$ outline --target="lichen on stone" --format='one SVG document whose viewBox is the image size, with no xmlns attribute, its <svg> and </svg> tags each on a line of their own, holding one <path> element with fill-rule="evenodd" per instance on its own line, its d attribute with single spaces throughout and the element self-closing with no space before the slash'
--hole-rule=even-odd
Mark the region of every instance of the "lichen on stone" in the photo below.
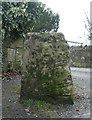
<svg viewBox="0 0 92 120">
<path fill-rule="evenodd" d="M 69 55 L 69 47 L 62 33 L 28 33 L 27 35 L 27 39 L 25 42 L 25 49 L 23 57 L 23 71 L 24 77 L 22 78 L 21 97 L 23 99 L 38 99 L 43 100 L 54 103 L 64 103 L 64 102 L 72 104 L 73 102 L 73 83 L 71 75 L 71 72 L 69 68 L 69 64 L 70 60 Z"/>
</svg>

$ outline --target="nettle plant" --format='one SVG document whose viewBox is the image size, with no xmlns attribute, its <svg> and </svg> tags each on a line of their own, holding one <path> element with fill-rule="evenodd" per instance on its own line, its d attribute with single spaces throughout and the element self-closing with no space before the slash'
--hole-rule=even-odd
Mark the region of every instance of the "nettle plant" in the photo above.
<svg viewBox="0 0 92 120">
<path fill-rule="evenodd" d="M 67 42 L 66 42 L 64 37 L 63 34 L 59 33 L 55 34 L 47 33 L 38 33 L 40 34 L 34 33 L 36 34 L 29 34 L 29 42 L 26 43 L 26 50 L 27 48 L 29 52 L 28 59 L 28 63 L 26 66 L 25 78 L 27 82 L 28 86 L 27 88 L 25 87 L 29 93 L 32 95 L 29 97 L 37 98 L 38 95 L 38 98 L 44 98 L 48 99 L 48 97 L 54 99 L 60 99 L 61 101 L 63 100 L 63 96 L 67 96 L 71 98 L 72 87 L 68 87 L 72 85 L 72 81 L 70 72 L 67 68 L 69 61 L 69 48 Z"/>
</svg>

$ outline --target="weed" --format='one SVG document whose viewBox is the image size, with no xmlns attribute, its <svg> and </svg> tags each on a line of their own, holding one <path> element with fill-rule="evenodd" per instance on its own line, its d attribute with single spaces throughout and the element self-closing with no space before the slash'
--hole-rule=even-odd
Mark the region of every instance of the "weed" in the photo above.
<svg viewBox="0 0 92 120">
<path fill-rule="evenodd" d="M 26 107 L 30 107 L 31 111 L 33 114 L 37 114 L 41 116 L 48 117 L 50 117 L 57 116 L 57 112 L 56 114 L 55 110 L 52 109 L 52 105 L 48 103 L 44 102 L 46 101 L 34 100 L 31 99 L 27 100 L 20 100 L 20 103 L 26 106 Z"/>
</svg>

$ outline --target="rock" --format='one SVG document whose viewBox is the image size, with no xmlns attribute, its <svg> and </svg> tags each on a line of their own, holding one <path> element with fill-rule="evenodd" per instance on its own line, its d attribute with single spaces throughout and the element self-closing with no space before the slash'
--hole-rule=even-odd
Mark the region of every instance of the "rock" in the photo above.
<svg viewBox="0 0 92 120">
<path fill-rule="evenodd" d="M 70 66 L 69 47 L 62 33 L 28 33 L 27 36 L 29 36 L 26 43 L 26 39 L 25 41 L 24 48 L 25 46 L 23 57 L 23 67 L 22 76 L 21 95 L 21 99 L 33 99 L 44 100 L 48 102 L 55 103 L 66 103 L 73 104 L 73 83 L 71 75 L 71 72 L 69 68 Z"/>
<path fill-rule="evenodd" d="M 29 109 L 25 109 L 26 112 L 29 112 Z"/>
<path fill-rule="evenodd" d="M 26 114 L 29 116 L 32 114 L 28 113 Z"/>
</svg>

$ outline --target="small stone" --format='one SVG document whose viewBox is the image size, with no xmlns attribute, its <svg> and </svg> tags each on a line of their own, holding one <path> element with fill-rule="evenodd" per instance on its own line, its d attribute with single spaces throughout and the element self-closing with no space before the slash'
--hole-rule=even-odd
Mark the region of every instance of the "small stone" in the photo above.
<svg viewBox="0 0 92 120">
<path fill-rule="evenodd" d="M 27 115 L 32 115 L 29 113 L 27 113 Z"/>
<path fill-rule="evenodd" d="M 35 114 L 34 115 L 35 117 L 39 117 Z"/>
<path fill-rule="evenodd" d="M 37 114 L 36 117 L 38 117 Z"/>
<path fill-rule="evenodd" d="M 9 101 L 10 102 L 11 102 L 10 98 Z"/>
<path fill-rule="evenodd" d="M 18 102 L 15 101 L 14 103 L 16 104 Z"/>
<path fill-rule="evenodd" d="M 29 109 L 25 109 L 26 112 L 29 112 Z"/>
<path fill-rule="evenodd" d="M 38 92 L 38 89 L 35 89 L 35 92 Z"/>
</svg>

